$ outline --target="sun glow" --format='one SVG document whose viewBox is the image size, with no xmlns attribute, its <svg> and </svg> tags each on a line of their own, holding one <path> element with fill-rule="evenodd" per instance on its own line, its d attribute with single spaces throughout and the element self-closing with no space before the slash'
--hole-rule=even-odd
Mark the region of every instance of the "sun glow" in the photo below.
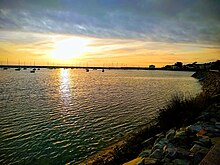
<svg viewBox="0 0 220 165">
<path fill-rule="evenodd" d="M 80 57 L 87 49 L 87 45 L 89 44 L 89 40 L 86 38 L 77 37 L 73 37 L 71 38 L 60 40 L 55 42 L 54 48 L 51 53 L 51 57 L 62 60 L 66 60 L 68 59 Z"/>
</svg>

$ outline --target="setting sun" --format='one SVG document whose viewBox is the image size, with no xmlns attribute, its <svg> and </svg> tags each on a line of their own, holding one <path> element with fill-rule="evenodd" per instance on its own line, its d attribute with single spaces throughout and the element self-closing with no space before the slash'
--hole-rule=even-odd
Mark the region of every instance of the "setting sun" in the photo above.
<svg viewBox="0 0 220 165">
<path fill-rule="evenodd" d="M 54 48 L 51 52 L 51 57 L 62 60 L 64 60 L 79 57 L 86 51 L 87 45 L 89 42 L 89 40 L 85 38 L 76 37 L 72 37 L 72 38 L 65 39 L 55 42 Z"/>
</svg>

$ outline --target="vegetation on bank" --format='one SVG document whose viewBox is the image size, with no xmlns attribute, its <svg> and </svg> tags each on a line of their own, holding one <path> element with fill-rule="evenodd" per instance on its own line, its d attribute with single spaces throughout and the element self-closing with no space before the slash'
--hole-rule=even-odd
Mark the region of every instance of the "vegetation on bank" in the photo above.
<svg viewBox="0 0 220 165">
<path fill-rule="evenodd" d="M 197 72 L 192 75 L 192 77 L 194 77 L 200 80 L 202 87 L 203 92 L 196 97 L 194 98 L 186 98 L 182 95 L 175 95 L 167 105 L 160 111 L 158 119 L 158 124 L 163 130 L 167 130 L 173 127 L 179 127 L 187 125 L 192 123 L 198 115 L 199 115 L 210 105 L 215 101 L 216 101 L 214 96 L 219 95 L 220 93 L 220 73 L 218 72 L 197 71 Z"/>
<path fill-rule="evenodd" d="M 203 94 L 201 94 L 195 98 L 189 98 L 191 97 L 186 98 L 182 95 L 174 95 L 170 101 L 160 112 L 158 118 L 158 124 L 163 130 L 167 130 L 173 127 L 177 127 L 177 128 L 191 124 L 198 115 L 203 111 L 204 111 L 209 104 L 208 103 L 210 99 L 205 95 Z"/>
</svg>

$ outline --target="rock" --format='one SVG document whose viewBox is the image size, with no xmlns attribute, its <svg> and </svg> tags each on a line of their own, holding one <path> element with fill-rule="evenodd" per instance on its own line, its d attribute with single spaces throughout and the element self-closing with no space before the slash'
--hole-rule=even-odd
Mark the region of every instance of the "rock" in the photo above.
<svg viewBox="0 0 220 165">
<path fill-rule="evenodd" d="M 157 149 L 149 156 L 150 158 L 161 159 L 163 157 L 163 153 L 162 150 L 158 149 Z"/>
<path fill-rule="evenodd" d="M 154 150 L 158 149 L 162 150 L 165 145 L 163 144 L 158 143 L 154 145 L 152 149 L 152 151 L 156 151 Z"/>
<path fill-rule="evenodd" d="M 152 137 L 146 140 L 142 143 L 144 146 L 151 146 L 154 142 L 154 138 Z"/>
<path fill-rule="evenodd" d="M 218 128 L 217 129 L 215 125 L 207 124 L 206 125 L 205 123 L 204 128 L 207 132 L 216 133 L 220 133 L 220 130 Z"/>
<path fill-rule="evenodd" d="M 204 136 L 207 132 L 207 131 L 203 129 L 201 130 L 195 135 L 199 137 L 200 136 Z"/>
<path fill-rule="evenodd" d="M 193 141 L 193 144 L 196 144 L 203 147 L 205 147 L 207 146 L 203 143 L 199 141 Z"/>
<path fill-rule="evenodd" d="M 214 118 L 211 118 L 210 121 L 214 123 L 218 121 Z"/>
<path fill-rule="evenodd" d="M 168 140 L 166 138 L 162 138 L 158 141 L 155 141 L 155 143 L 152 149 L 153 151 L 157 149 L 163 149 L 164 146 L 168 144 Z M 157 143 L 156 144 L 156 142 L 157 142 Z"/>
<path fill-rule="evenodd" d="M 149 158 L 144 158 L 144 165 L 153 165 L 158 164 L 158 160 L 153 158 L 151 158 L 147 157 Z"/>
<path fill-rule="evenodd" d="M 202 115 L 200 115 L 197 119 L 197 120 L 208 121 L 210 120 L 211 116 L 209 112 L 203 112 Z"/>
<path fill-rule="evenodd" d="M 177 130 L 175 136 L 175 138 L 180 138 L 182 136 L 186 136 L 186 133 L 185 128 L 180 128 L 182 129 Z"/>
<path fill-rule="evenodd" d="M 218 129 L 220 129 L 220 122 L 215 122 L 215 127 Z"/>
<path fill-rule="evenodd" d="M 170 140 L 174 138 L 175 134 L 175 130 L 174 129 L 170 129 L 166 134 L 166 139 Z"/>
<path fill-rule="evenodd" d="M 200 143 L 201 141 L 206 147 L 208 145 L 209 146 L 211 142 L 209 137 L 207 136 L 203 136 L 199 138 Z"/>
<path fill-rule="evenodd" d="M 201 130 L 203 129 L 201 125 L 197 124 L 195 125 L 191 125 L 186 128 L 187 130 L 193 133 L 197 133 Z"/>
<path fill-rule="evenodd" d="M 188 158 L 189 158 L 190 154 L 190 152 L 182 148 L 177 148 L 177 150 L 176 154 L 178 158 L 185 158 L 183 159 Z"/>
<path fill-rule="evenodd" d="M 204 157 L 201 153 L 197 152 L 198 153 L 195 153 L 193 160 L 193 164 L 198 164 L 202 161 L 203 157 Z"/>
<path fill-rule="evenodd" d="M 214 144 L 218 144 L 219 143 L 220 145 L 220 137 L 219 136 L 217 137 L 211 138 L 211 143 Z"/>
<path fill-rule="evenodd" d="M 175 159 L 171 162 L 175 164 L 173 165 L 189 165 L 190 163 L 190 161 L 185 159 Z"/>
<path fill-rule="evenodd" d="M 204 148 L 199 151 L 198 152 L 204 156 L 208 153 L 210 149 Z"/>
<path fill-rule="evenodd" d="M 167 148 L 175 148 L 175 146 L 171 143 L 169 143 L 163 147 L 163 151 L 166 152 Z"/>
<path fill-rule="evenodd" d="M 167 140 L 169 139 L 163 138 L 159 141 L 159 143 L 164 145 L 168 144 L 169 141 Z"/>
<path fill-rule="evenodd" d="M 194 144 L 192 148 L 191 147 L 190 152 L 195 153 L 202 149 L 204 149 L 206 148 L 202 146 L 197 144 Z"/>
<path fill-rule="evenodd" d="M 155 146 L 157 143 L 161 143 L 162 142 L 166 139 L 162 137 L 160 137 L 156 139 L 154 143 Z"/>
<path fill-rule="evenodd" d="M 209 138 L 219 137 L 220 135 L 220 133 L 212 133 L 210 132 L 206 134 Z"/>
<path fill-rule="evenodd" d="M 144 159 L 142 159 L 135 164 L 137 165 L 146 165 L 144 163 Z"/>
<path fill-rule="evenodd" d="M 177 149 L 175 148 L 167 148 L 165 152 L 168 157 L 174 157 L 176 155 Z"/>
<path fill-rule="evenodd" d="M 151 150 L 146 150 L 142 151 L 139 155 L 139 157 L 147 157 L 151 154 Z"/>
<path fill-rule="evenodd" d="M 164 137 L 164 133 L 158 133 L 160 134 L 156 134 L 155 137 L 158 138 L 163 138 Z"/>
<path fill-rule="evenodd" d="M 170 165 L 171 161 L 170 159 L 165 157 L 162 161 L 162 164 L 166 164 L 164 165 L 169 164 Z"/>
</svg>

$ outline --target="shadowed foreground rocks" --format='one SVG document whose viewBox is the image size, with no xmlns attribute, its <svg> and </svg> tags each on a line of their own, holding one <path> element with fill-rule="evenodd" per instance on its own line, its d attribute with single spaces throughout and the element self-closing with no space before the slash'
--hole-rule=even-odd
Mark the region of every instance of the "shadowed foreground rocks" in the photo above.
<svg viewBox="0 0 220 165">
<path fill-rule="evenodd" d="M 147 143 L 145 145 L 145 149 L 140 153 L 138 157 L 137 162 L 134 163 L 130 162 L 124 164 L 127 165 L 135 164 L 139 165 L 160 164 L 186 165 L 195 164 L 199 164 L 212 147 L 219 142 L 220 132 L 220 103 L 215 103 L 208 108 L 196 119 L 195 123 L 185 127 L 177 128 L 173 128 L 164 133 L 164 132 L 156 135 L 156 141 L 150 141 L 150 139 L 146 139 Z M 152 142 L 153 146 L 151 147 Z"/>
</svg>

